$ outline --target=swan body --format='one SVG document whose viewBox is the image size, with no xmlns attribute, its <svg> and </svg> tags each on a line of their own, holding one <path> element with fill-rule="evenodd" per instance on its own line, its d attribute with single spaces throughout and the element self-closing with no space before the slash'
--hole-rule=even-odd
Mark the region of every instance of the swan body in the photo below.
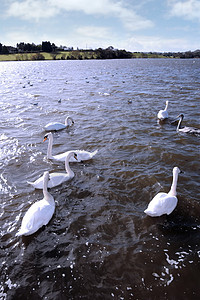
<svg viewBox="0 0 200 300">
<path fill-rule="evenodd" d="M 66 173 L 62 173 L 58 172 L 50 173 L 49 174 L 48 188 L 52 188 L 61 184 L 73 178 L 74 177 L 74 173 L 69 166 L 69 161 L 70 157 L 74 157 L 76 159 L 77 156 L 75 152 L 69 151 L 68 155 L 65 158 L 65 165 Z M 33 182 L 27 182 L 30 184 L 35 188 L 38 189 L 42 189 L 43 187 L 43 180 L 44 176 L 42 176 L 35 181 Z"/>
<path fill-rule="evenodd" d="M 160 192 L 151 200 L 147 208 L 144 212 L 148 215 L 152 217 L 158 217 L 164 214 L 165 214 L 169 215 L 175 208 L 177 205 L 178 200 L 176 196 L 176 189 L 178 177 L 178 175 L 180 172 L 179 168 L 178 167 L 174 167 L 173 170 L 173 181 L 169 193 Z"/>
<path fill-rule="evenodd" d="M 179 120 L 177 128 L 177 132 L 181 132 L 195 134 L 200 134 L 200 129 L 199 129 L 192 127 L 185 127 L 181 128 L 181 124 L 184 117 L 184 115 L 182 114 L 181 114 L 176 117 L 180 119 Z"/>
<path fill-rule="evenodd" d="M 38 201 L 31 205 L 31 206 L 25 214 L 22 220 L 21 226 L 20 230 L 16 233 L 16 236 L 29 235 L 33 234 L 34 233 L 40 228 L 44 225 L 47 225 L 52 217 L 54 213 L 55 209 L 55 202 L 53 197 L 47 190 L 47 186 L 49 178 L 49 172 L 44 172 L 43 181 L 43 193 L 44 197 L 42 200 Z"/>
<path fill-rule="evenodd" d="M 45 136 L 43 141 L 46 141 L 48 138 L 49 140 L 47 152 L 47 159 L 50 159 L 58 161 L 65 161 L 65 159 L 69 152 L 75 152 L 77 155 L 77 159 L 75 159 L 72 155 L 69 160 L 71 162 L 79 162 L 87 160 L 92 159 L 94 156 L 98 151 L 99 150 L 92 151 L 94 152 L 90 152 L 83 150 L 72 150 L 56 155 L 53 156 L 52 153 L 53 140 L 53 136 L 51 132 L 50 132 Z"/>
<path fill-rule="evenodd" d="M 168 110 L 167 112 L 168 105 L 168 101 L 166 101 L 166 105 L 164 110 L 160 110 L 157 115 L 157 118 L 162 121 L 168 118 Z"/>
<path fill-rule="evenodd" d="M 58 122 L 53 122 L 49 123 L 44 127 L 45 131 L 56 131 L 64 129 L 74 124 L 74 123 L 73 119 L 69 116 L 67 118 L 66 116 L 65 123 L 65 124 Z"/>
</svg>

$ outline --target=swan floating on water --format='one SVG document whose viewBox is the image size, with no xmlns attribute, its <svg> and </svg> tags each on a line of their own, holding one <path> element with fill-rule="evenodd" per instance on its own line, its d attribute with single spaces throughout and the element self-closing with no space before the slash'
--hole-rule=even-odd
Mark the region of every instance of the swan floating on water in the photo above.
<svg viewBox="0 0 200 300">
<path fill-rule="evenodd" d="M 168 106 L 168 101 L 166 101 L 166 105 L 164 110 L 160 110 L 157 115 L 157 118 L 162 121 L 168 118 L 168 114 L 167 110 Z"/>
<path fill-rule="evenodd" d="M 181 114 L 176 117 L 180 119 L 179 120 L 178 125 L 176 130 L 179 132 L 189 133 L 194 134 L 200 134 L 200 129 L 199 129 L 192 127 L 185 127 L 181 128 L 181 124 L 184 117 L 184 115 L 182 114 Z"/>
<path fill-rule="evenodd" d="M 64 182 L 69 180 L 73 178 L 74 177 L 74 173 L 71 169 L 69 165 L 69 161 L 70 157 L 75 157 L 73 158 L 77 159 L 77 154 L 73 152 L 69 152 L 66 157 L 65 160 L 65 165 L 66 173 L 59 173 L 57 172 L 53 173 L 49 173 L 49 175 L 48 188 L 52 188 L 61 184 Z M 38 189 L 42 189 L 43 187 L 43 180 L 44 176 L 42 176 L 33 182 L 27 182 L 30 184 L 35 188 Z"/>
<path fill-rule="evenodd" d="M 42 200 L 38 201 L 31 205 L 31 206 L 25 214 L 22 220 L 21 226 L 20 230 L 16 233 L 16 236 L 26 235 L 30 235 L 34 233 L 40 228 L 44 225 L 47 225 L 52 217 L 54 213 L 55 209 L 55 202 L 53 196 L 47 191 L 47 187 L 49 178 L 49 172 L 44 172 L 43 181 L 43 193 L 44 197 Z"/>
<path fill-rule="evenodd" d="M 44 127 L 45 131 L 56 131 L 64 129 L 73 125 L 74 123 L 73 119 L 69 116 L 67 116 L 65 120 L 65 124 L 58 122 L 53 122 L 49 123 Z"/>
<path fill-rule="evenodd" d="M 47 153 L 47 159 L 50 159 L 58 161 L 65 161 L 65 159 L 69 152 L 73 152 L 77 154 L 77 158 L 76 160 L 73 156 L 68 160 L 71 162 L 80 162 L 91 159 L 95 156 L 98 151 L 99 150 L 92 151 L 94 152 L 90 152 L 83 150 L 71 150 L 54 156 L 52 155 L 53 137 L 52 133 L 50 132 L 46 135 L 45 136 L 43 141 L 45 141 L 48 139 L 49 139 Z"/>
<path fill-rule="evenodd" d="M 170 191 L 167 193 L 159 192 L 150 202 L 147 208 L 144 212 L 148 215 L 152 217 L 157 217 L 162 215 L 165 214 L 169 215 L 175 208 L 177 205 L 178 200 L 176 196 L 176 189 L 177 185 L 178 175 L 180 172 L 179 168 L 178 167 L 174 167 L 173 170 L 173 179 Z"/>
</svg>

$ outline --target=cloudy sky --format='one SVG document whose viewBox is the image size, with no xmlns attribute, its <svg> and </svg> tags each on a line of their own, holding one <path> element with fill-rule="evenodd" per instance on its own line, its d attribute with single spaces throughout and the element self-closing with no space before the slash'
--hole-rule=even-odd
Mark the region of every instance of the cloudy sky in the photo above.
<svg viewBox="0 0 200 300">
<path fill-rule="evenodd" d="M 17 42 L 22 42 L 39 44 L 43 41 L 50 41 L 58 46 L 62 45 L 83 48 L 90 48 L 95 49 L 100 47 L 104 48 L 111 46 L 120 49 L 125 49 L 131 51 L 180 51 L 195 50 L 200 48 L 200 0 L 91 0 L 0 0 L 0 44 L 16 46 Z"/>
</svg>

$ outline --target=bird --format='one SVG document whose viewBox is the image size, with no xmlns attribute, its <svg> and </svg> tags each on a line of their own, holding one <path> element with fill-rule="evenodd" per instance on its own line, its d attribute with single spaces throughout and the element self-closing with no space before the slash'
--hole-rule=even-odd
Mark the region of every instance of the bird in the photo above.
<svg viewBox="0 0 200 300">
<path fill-rule="evenodd" d="M 168 101 L 166 101 L 166 105 L 164 110 L 160 110 L 157 115 L 157 118 L 162 121 L 168 118 L 168 114 L 167 110 L 168 106 Z"/>
<path fill-rule="evenodd" d="M 47 187 L 49 178 L 49 173 L 47 170 L 45 173 L 44 171 L 43 182 L 43 193 L 44 197 L 42 200 L 38 201 L 31 205 L 31 206 L 25 214 L 22 220 L 21 227 L 17 233 L 16 232 L 16 236 L 20 236 L 24 235 L 25 236 L 30 235 L 38 231 L 38 229 L 42 227 L 43 225 L 47 225 L 51 219 L 54 213 L 55 209 L 55 202 L 53 196 L 47 191 Z"/>
<path fill-rule="evenodd" d="M 69 116 L 67 116 L 65 120 L 65 124 L 58 122 L 53 122 L 49 123 L 44 127 L 45 131 L 58 131 L 64 129 L 73 125 L 74 123 L 73 119 Z"/>
<path fill-rule="evenodd" d="M 77 154 L 71 151 L 67 154 L 67 155 L 65 159 L 65 165 L 66 173 L 57 173 L 59 172 L 49 173 L 49 175 L 48 188 L 52 188 L 61 184 L 64 182 L 69 180 L 73 178 L 74 177 L 74 173 L 71 169 L 69 165 L 69 161 L 70 157 L 75 157 L 73 158 L 77 159 Z M 34 188 L 38 189 L 42 189 L 43 187 L 43 178 L 44 176 L 39 177 L 36 181 L 32 182 L 27 181 L 27 183 L 31 184 Z"/>
<path fill-rule="evenodd" d="M 180 173 L 180 169 L 178 167 L 174 167 L 173 170 L 173 179 L 170 191 L 168 193 L 160 192 L 152 199 L 148 205 L 147 209 L 143 212 L 152 217 L 158 217 L 164 214 L 170 215 L 177 205 L 178 200 L 176 196 L 176 189 L 177 185 L 178 175 Z"/>
<path fill-rule="evenodd" d="M 192 127 L 185 127 L 181 128 L 181 124 L 184 117 L 184 115 L 182 114 L 180 114 L 176 117 L 180 119 L 179 120 L 178 125 L 176 131 L 177 129 L 177 132 L 189 133 L 194 134 L 200 134 L 200 129 L 199 129 Z"/>
<path fill-rule="evenodd" d="M 71 162 L 80 162 L 91 159 L 95 156 L 98 151 L 99 150 L 92 151 L 94 152 L 90 152 L 83 150 L 72 150 L 56 155 L 53 156 L 52 153 L 53 140 L 53 136 L 51 132 L 50 132 L 45 135 L 43 142 L 49 139 L 47 153 L 47 159 L 59 161 L 65 161 L 65 158 L 70 151 L 74 152 L 77 154 L 77 158 L 76 160 L 73 156 L 68 160 Z"/>
</svg>

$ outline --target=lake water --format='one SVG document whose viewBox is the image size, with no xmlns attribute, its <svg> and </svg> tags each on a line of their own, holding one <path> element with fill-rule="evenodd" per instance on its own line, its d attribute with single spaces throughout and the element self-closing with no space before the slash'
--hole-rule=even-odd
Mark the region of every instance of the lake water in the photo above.
<svg viewBox="0 0 200 300">
<path fill-rule="evenodd" d="M 176 133 L 176 127 L 168 123 L 162 124 L 157 123 L 157 112 L 165 107 L 165 101 L 169 100 L 168 112 L 171 120 L 180 113 L 184 113 L 184 125 L 200 128 L 200 60 L 151 59 L 127 60 L 17 62 L 0 62 L 0 105 L 1 109 L 0 128 L 0 230 L 1 234 L 0 259 L 0 299 L 47 299 L 51 300 L 62 299 L 200 299 L 200 169 L 199 152 L 200 136 Z M 98 154 L 91 160 L 83 163 L 70 163 L 76 176 L 70 181 L 50 190 L 56 201 L 56 210 L 49 224 L 33 235 L 26 237 L 15 237 L 25 213 L 32 203 L 43 198 L 42 191 L 33 189 L 27 182 L 36 180 L 45 170 L 54 171 L 64 171 L 64 164 L 46 160 L 47 142 L 43 144 L 44 126 L 51 121 L 64 122 L 66 115 L 73 117 L 75 124 L 69 129 L 54 133 L 53 155 L 72 149 L 98 150 Z M 172 215 L 155 218 L 148 217 L 143 212 L 154 195 L 160 191 L 169 192 L 172 180 L 172 168 L 177 165 L 183 172 L 179 175 L 177 188 L 178 204 Z"/>
</svg>

